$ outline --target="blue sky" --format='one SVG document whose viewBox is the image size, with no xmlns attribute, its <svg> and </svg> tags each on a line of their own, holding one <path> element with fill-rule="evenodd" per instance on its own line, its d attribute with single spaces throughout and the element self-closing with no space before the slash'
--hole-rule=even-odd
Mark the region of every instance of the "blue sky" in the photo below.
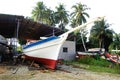
<svg viewBox="0 0 120 80">
<path fill-rule="evenodd" d="M 0 13 L 7 14 L 20 15 L 27 16 L 31 16 L 31 12 L 32 10 L 35 6 L 38 1 L 43 1 L 45 5 L 49 8 L 54 9 L 56 5 L 57 6 L 59 3 L 63 3 L 65 6 L 65 7 L 68 11 L 72 11 L 71 6 L 77 4 L 75 3 L 82 2 L 84 4 L 85 4 L 90 8 L 92 9 L 88 11 L 87 11 L 90 16 L 90 18 L 88 19 L 94 18 L 100 16 L 106 16 L 105 19 L 106 19 L 108 23 L 112 24 L 113 25 L 109 28 L 112 28 L 115 32 L 120 33 L 119 29 L 120 25 L 119 18 L 120 18 L 120 14 L 119 7 L 120 9 L 119 0 L 0 0 Z"/>
</svg>

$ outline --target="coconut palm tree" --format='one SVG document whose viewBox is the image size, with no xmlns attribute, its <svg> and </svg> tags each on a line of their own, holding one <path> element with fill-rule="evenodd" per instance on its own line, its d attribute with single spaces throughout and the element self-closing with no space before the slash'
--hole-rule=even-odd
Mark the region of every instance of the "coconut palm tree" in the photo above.
<svg viewBox="0 0 120 80">
<path fill-rule="evenodd" d="M 77 3 L 77 5 L 73 5 L 72 8 L 74 8 L 74 12 L 71 13 L 71 16 L 73 17 L 71 17 L 73 21 L 74 19 L 77 26 L 82 24 L 83 23 L 87 22 L 86 21 L 86 18 L 84 17 L 88 17 L 89 19 L 89 16 L 85 11 L 89 9 L 91 8 L 89 8 L 85 5 L 80 3 Z"/>
<path fill-rule="evenodd" d="M 55 17 L 56 23 L 60 24 L 59 25 L 59 28 L 63 30 L 65 30 L 65 25 L 67 25 L 69 21 L 68 17 L 69 17 L 68 13 L 65 9 L 63 4 L 59 4 L 58 8 L 57 6 L 56 9 L 57 11 L 55 13 Z"/>
<path fill-rule="evenodd" d="M 113 33 L 112 35 L 113 31 L 113 30 L 108 29 L 110 26 L 110 24 L 106 23 L 107 22 L 103 19 L 102 21 L 96 21 L 92 27 L 90 34 L 90 39 L 91 37 L 93 41 L 94 39 L 99 41 L 99 47 L 101 48 L 105 48 L 105 45 L 104 44 L 110 41 L 108 39 L 112 39 L 113 37 Z M 98 43 L 93 43 L 96 44 Z M 106 40 L 107 39 L 107 42 Z M 105 41 L 106 41 L 106 42 L 105 43 Z"/>
<path fill-rule="evenodd" d="M 55 18 L 54 11 L 50 9 L 46 8 L 44 12 L 44 16 L 45 14 L 44 18 L 44 22 L 49 25 L 54 26 L 55 24 Z"/>
<path fill-rule="evenodd" d="M 72 18 L 71 16 L 72 20 L 71 18 L 71 26 L 73 27 L 81 25 L 81 24 L 86 22 L 87 21 L 85 17 L 89 17 L 89 16 L 85 11 L 89 9 L 91 9 L 87 7 L 87 6 L 80 3 L 77 3 L 77 5 L 73 5 L 72 8 L 74 8 L 74 12 L 71 13 Z M 80 31 L 81 33 L 81 35 L 83 46 L 86 52 L 85 42 L 84 44 L 83 34 L 82 33 L 84 32 Z M 75 31 L 75 35 L 77 36 L 76 33 Z M 78 33 L 80 32 L 78 31 L 77 31 Z"/>
<path fill-rule="evenodd" d="M 43 22 L 44 14 L 46 6 L 42 3 L 44 2 L 37 2 L 36 8 L 35 6 L 34 9 L 32 11 L 32 17 L 34 20 L 35 21 L 39 22 L 37 21 L 39 21 Z"/>
<path fill-rule="evenodd" d="M 109 49 L 110 51 L 114 49 L 115 50 L 120 50 L 120 34 L 115 33 L 113 38 L 113 42 L 110 44 Z"/>
</svg>

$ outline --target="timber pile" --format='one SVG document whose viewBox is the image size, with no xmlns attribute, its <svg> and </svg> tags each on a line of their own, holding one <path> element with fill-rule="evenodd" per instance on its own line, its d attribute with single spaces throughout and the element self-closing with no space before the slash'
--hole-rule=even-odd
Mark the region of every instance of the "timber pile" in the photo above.
<svg viewBox="0 0 120 80">
<path fill-rule="evenodd" d="M 0 66 L 0 74 L 1 74 L 5 72 L 6 72 L 6 68 L 2 66 Z"/>
</svg>

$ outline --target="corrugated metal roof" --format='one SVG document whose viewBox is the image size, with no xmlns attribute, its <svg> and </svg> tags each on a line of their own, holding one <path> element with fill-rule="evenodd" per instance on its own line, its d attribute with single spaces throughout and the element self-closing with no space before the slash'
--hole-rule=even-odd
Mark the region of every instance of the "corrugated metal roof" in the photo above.
<svg viewBox="0 0 120 80">
<path fill-rule="evenodd" d="M 18 35 L 20 35 L 17 37 L 24 39 L 39 39 L 40 36 L 51 36 L 53 32 L 53 27 L 40 23 L 35 22 L 28 19 L 24 18 L 24 16 L 13 15 L 5 14 L 0 14 L 0 34 L 4 36 L 5 37 L 10 37 L 8 38 L 12 37 L 16 37 L 16 33 L 18 20 L 18 18 L 20 23 L 19 27 L 19 31 Z M 60 30 L 61 29 L 55 28 L 54 27 L 55 35 L 60 35 L 60 34 L 64 32 Z"/>
</svg>

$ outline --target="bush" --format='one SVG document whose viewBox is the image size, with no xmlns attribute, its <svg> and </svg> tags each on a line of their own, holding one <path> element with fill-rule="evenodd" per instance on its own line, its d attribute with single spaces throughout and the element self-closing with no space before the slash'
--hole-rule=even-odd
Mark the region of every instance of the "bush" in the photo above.
<svg viewBox="0 0 120 80">
<path fill-rule="evenodd" d="M 99 58 L 101 59 L 95 59 L 91 57 L 85 57 L 87 58 L 82 58 L 78 59 L 78 62 L 81 63 L 91 65 L 100 66 L 104 67 L 108 67 L 111 63 L 106 60 Z"/>
<path fill-rule="evenodd" d="M 84 57 L 86 58 L 81 58 L 77 60 L 79 64 L 80 63 L 87 64 L 91 64 L 93 62 L 93 58 L 89 57 Z"/>
</svg>

